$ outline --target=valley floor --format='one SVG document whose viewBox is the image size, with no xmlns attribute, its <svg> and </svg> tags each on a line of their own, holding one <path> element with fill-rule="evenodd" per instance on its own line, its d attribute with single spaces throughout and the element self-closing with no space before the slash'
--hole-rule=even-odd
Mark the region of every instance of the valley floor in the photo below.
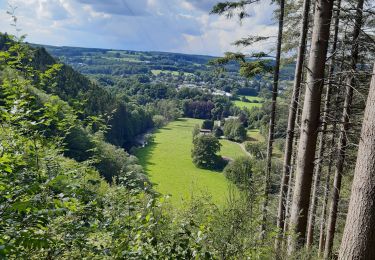
<svg viewBox="0 0 375 260">
<path fill-rule="evenodd" d="M 191 156 L 192 140 L 192 130 L 196 124 L 201 124 L 203 120 L 183 118 L 170 123 L 165 127 L 156 131 L 154 142 L 143 148 L 137 150 L 136 155 L 139 159 L 141 164 L 145 169 L 148 174 L 150 179 L 155 185 L 155 189 L 159 192 L 165 195 L 170 194 L 172 204 L 178 206 L 189 200 L 195 196 L 206 195 L 211 196 L 213 202 L 218 205 L 224 205 L 231 185 L 226 179 L 222 173 L 198 168 L 193 164 Z M 220 155 L 234 159 L 234 158 L 245 155 L 239 144 L 225 140 L 220 140 L 222 145 Z"/>
</svg>

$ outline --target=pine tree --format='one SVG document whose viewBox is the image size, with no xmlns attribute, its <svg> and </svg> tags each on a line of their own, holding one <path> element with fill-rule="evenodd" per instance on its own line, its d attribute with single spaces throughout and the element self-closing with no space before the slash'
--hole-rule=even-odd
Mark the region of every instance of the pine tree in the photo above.
<svg viewBox="0 0 375 260">
<path fill-rule="evenodd" d="M 287 136 L 286 136 L 284 157 L 283 172 L 280 188 L 280 193 L 278 209 L 277 226 L 279 233 L 275 243 L 275 248 L 277 251 L 280 247 L 280 240 L 284 228 L 284 224 L 285 220 L 286 210 L 285 211 L 287 200 L 286 202 L 287 195 L 289 188 L 289 184 L 291 164 L 291 160 L 293 152 L 293 145 L 295 124 L 297 115 L 297 111 L 299 100 L 302 76 L 303 72 L 303 66 L 306 49 L 306 40 L 308 31 L 308 27 L 310 7 L 310 0 L 304 0 L 303 7 L 303 19 L 302 25 L 300 31 L 300 36 L 294 80 L 291 103 L 290 102 L 288 121 Z"/>
<path fill-rule="evenodd" d="M 295 240 L 291 235 L 288 240 L 288 253 L 290 254 L 304 244 L 308 213 L 313 171 L 318 128 L 319 122 L 321 98 L 321 94 L 324 81 L 324 74 L 330 31 L 330 25 L 332 14 L 333 0 L 317 0 L 315 10 L 310 54 L 307 72 L 307 84 L 305 92 L 304 107 L 303 107 L 301 124 L 300 137 L 297 159 L 297 167 L 290 222 L 290 227 L 298 237 Z"/>
<path fill-rule="evenodd" d="M 339 259 L 375 259 L 375 171 L 375 63 L 374 68 L 364 117 L 360 142 L 350 200 L 349 208 L 341 245 L 339 252 Z"/>
<path fill-rule="evenodd" d="M 356 9 L 355 21 L 353 31 L 351 53 L 350 67 L 352 75 L 349 75 L 346 85 L 346 90 L 341 122 L 340 134 L 338 142 L 338 156 L 331 199 L 331 203 L 327 225 L 327 230 L 325 247 L 324 256 L 326 259 L 330 257 L 332 249 L 337 217 L 338 205 L 340 193 L 343 170 L 347 148 L 347 137 L 346 135 L 350 126 L 350 118 L 352 105 L 353 91 L 355 80 L 355 74 L 359 56 L 359 38 L 363 20 L 363 10 L 364 0 L 359 0 Z"/>
</svg>

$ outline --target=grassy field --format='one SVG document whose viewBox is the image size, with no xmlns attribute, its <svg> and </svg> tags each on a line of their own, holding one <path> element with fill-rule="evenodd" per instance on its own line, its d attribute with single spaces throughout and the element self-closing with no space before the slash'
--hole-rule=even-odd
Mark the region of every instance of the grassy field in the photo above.
<svg viewBox="0 0 375 260">
<path fill-rule="evenodd" d="M 235 100 L 234 103 L 237 107 L 243 108 L 247 108 L 250 109 L 254 107 L 261 107 L 262 105 L 262 103 L 254 103 L 250 101 L 256 100 L 260 102 L 264 100 L 263 99 L 259 97 L 249 96 L 244 96 L 245 97 L 251 102 L 244 102 L 239 100 Z M 241 98 L 243 96 L 238 96 Z"/>
<path fill-rule="evenodd" d="M 155 138 L 154 143 L 137 150 L 136 155 L 139 159 L 142 166 L 144 166 L 151 181 L 156 184 L 154 189 L 163 194 L 168 194 L 172 195 L 171 200 L 172 204 L 178 206 L 185 200 L 189 200 L 194 195 L 211 195 L 212 201 L 218 205 L 224 205 L 228 192 L 228 182 L 222 173 L 213 171 L 196 168 L 191 159 L 192 137 L 192 130 L 196 124 L 202 123 L 202 120 L 192 119 L 180 119 L 169 124 L 155 133 Z M 221 155 L 233 158 L 244 154 L 238 144 L 230 142 L 226 140 L 221 140 L 222 146 Z"/>
<path fill-rule="evenodd" d="M 249 129 L 251 130 L 247 130 L 248 141 L 261 142 L 265 141 L 265 139 L 260 133 L 259 129 Z"/>
<path fill-rule="evenodd" d="M 221 155 L 225 157 L 230 157 L 228 158 L 234 159 L 241 156 L 245 155 L 243 151 L 237 143 L 223 139 L 219 141 L 222 144 L 220 154 Z"/>
</svg>

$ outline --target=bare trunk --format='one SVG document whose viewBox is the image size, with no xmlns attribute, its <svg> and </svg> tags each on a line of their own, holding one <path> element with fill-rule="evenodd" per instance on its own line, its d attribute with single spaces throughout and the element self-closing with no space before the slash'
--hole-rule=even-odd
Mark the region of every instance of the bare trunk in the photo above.
<svg viewBox="0 0 375 260">
<path fill-rule="evenodd" d="M 337 4 L 337 8 L 335 14 L 334 32 L 333 43 L 331 53 L 331 59 L 329 68 L 328 79 L 329 81 L 327 86 L 325 102 L 324 107 L 324 115 L 323 113 L 321 132 L 319 138 L 318 158 L 317 163 L 315 168 L 315 172 L 313 190 L 311 200 L 311 207 L 309 217 L 307 232 L 307 240 L 306 245 L 309 249 L 313 242 L 314 227 L 315 221 L 315 217 L 317 205 L 317 194 L 320 184 L 321 173 L 323 162 L 324 151 L 325 145 L 325 140 L 324 136 L 327 129 L 327 122 L 329 114 L 331 100 L 332 90 L 332 79 L 334 71 L 335 60 L 335 55 L 337 47 L 338 34 L 339 24 L 339 19 L 341 4 L 341 0 L 338 0 Z"/>
<path fill-rule="evenodd" d="M 291 164 L 291 159 L 293 152 L 293 147 L 294 131 L 298 105 L 299 101 L 300 92 L 303 69 L 304 58 L 306 50 L 306 41 L 308 29 L 308 25 L 310 5 L 310 0 L 304 0 L 303 7 L 303 20 L 301 29 L 300 34 L 300 39 L 295 72 L 295 77 L 294 81 L 292 97 L 291 102 L 289 109 L 287 135 L 285 143 L 285 148 L 283 169 L 283 173 L 281 181 L 280 190 L 280 195 L 279 200 L 277 221 L 278 235 L 275 242 L 275 249 L 278 250 L 279 249 L 283 231 L 286 213 L 286 199 L 289 186 L 289 179 Z"/>
<path fill-rule="evenodd" d="M 318 158 L 315 170 L 313 186 L 311 200 L 311 208 L 309 214 L 307 231 L 306 246 L 308 249 L 312 245 L 313 241 L 313 236 L 315 221 L 315 216 L 317 204 L 317 197 L 318 190 L 320 186 L 321 171 L 322 167 L 324 150 L 325 142 L 325 133 L 327 130 L 327 119 L 328 115 L 327 114 L 330 107 L 330 98 L 332 91 L 332 87 L 328 86 L 326 94 L 324 110 L 324 114 L 323 115 L 321 132 L 319 136 Z"/>
<path fill-rule="evenodd" d="M 297 156 L 297 167 L 290 222 L 290 227 L 297 236 L 297 240 L 290 236 L 288 242 L 288 253 L 290 254 L 304 244 L 311 187 L 315 155 L 317 136 L 317 132 L 319 124 L 321 96 L 322 88 L 324 81 L 324 74 L 330 31 L 330 23 L 332 14 L 333 0 L 317 0 L 315 13 L 310 54 L 307 75 L 307 83 L 301 123 L 300 138 L 299 146 Z"/>
<path fill-rule="evenodd" d="M 332 115 L 334 119 L 333 122 L 332 131 L 329 145 L 327 146 L 331 147 L 331 149 L 329 155 L 326 176 L 324 192 L 321 214 L 321 221 L 319 238 L 319 242 L 318 257 L 320 257 L 324 250 L 325 240 L 325 231 L 326 219 L 327 211 L 328 199 L 330 192 L 330 184 L 332 169 L 333 167 L 336 150 L 335 143 L 337 131 L 337 125 L 336 120 L 338 112 L 336 110 L 333 115 Z M 335 100 L 335 108 L 339 108 L 339 96 L 338 98 L 339 93 L 336 93 Z"/>
<path fill-rule="evenodd" d="M 343 236 L 339 254 L 339 259 L 375 259 L 375 170 L 375 63 L 373 73 L 364 117 L 358 153 L 348 212 Z"/>
<path fill-rule="evenodd" d="M 281 48 L 282 40 L 283 26 L 284 14 L 284 10 L 285 0 L 280 0 L 280 12 L 278 32 L 277 47 L 276 58 L 276 62 L 274 70 L 274 74 L 272 94 L 271 113 L 269 125 L 269 129 L 267 149 L 267 164 L 265 186 L 264 195 L 264 199 L 262 212 L 262 216 L 261 233 L 264 239 L 267 216 L 267 211 L 268 205 L 271 174 L 272 162 L 272 154 L 274 138 L 274 133 L 276 113 L 276 102 L 278 94 L 279 73 L 280 67 Z"/>
<path fill-rule="evenodd" d="M 291 200 L 293 189 L 294 178 L 296 159 L 296 149 L 298 142 L 298 140 L 296 136 L 294 139 L 293 149 L 293 153 L 291 161 L 290 176 L 288 184 L 287 195 L 286 199 L 285 212 L 285 217 L 283 229 L 283 240 L 285 240 L 285 236 L 288 230 L 288 221 L 290 216 L 290 212 Z M 297 108 L 297 113 L 296 124 L 298 124 L 298 120 L 300 112 L 300 109 Z"/>
<path fill-rule="evenodd" d="M 330 143 L 331 151 L 329 156 L 327 174 L 325 182 L 325 186 L 324 193 L 322 208 L 321 215 L 321 221 L 319 238 L 319 242 L 318 257 L 322 254 L 324 250 L 325 240 L 325 228 L 326 220 L 327 208 L 328 200 L 330 189 L 330 177 L 332 170 L 334 160 L 333 156 L 334 152 L 333 149 L 335 142 L 336 124 L 335 122 L 332 131 L 331 141 Z"/>
<path fill-rule="evenodd" d="M 327 259 L 331 256 L 332 249 L 337 218 L 337 214 L 341 185 L 343 170 L 346 154 L 347 139 L 346 134 L 349 128 L 349 125 L 353 95 L 354 75 L 359 56 L 358 44 L 359 36 L 362 25 L 362 15 L 364 0 L 359 0 L 357 5 L 356 16 L 353 33 L 351 56 L 351 62 L 350 66 L 353 74 L 349 78 L 346 84 L 346 93 L 344 103 L 342 118 L 342 123 L 338 145 L 338 157 L 337 161 L 332 194 L 328 220 L 327 225 L 327 231 L 325 247 L 324 258 Z"/>
</svg>

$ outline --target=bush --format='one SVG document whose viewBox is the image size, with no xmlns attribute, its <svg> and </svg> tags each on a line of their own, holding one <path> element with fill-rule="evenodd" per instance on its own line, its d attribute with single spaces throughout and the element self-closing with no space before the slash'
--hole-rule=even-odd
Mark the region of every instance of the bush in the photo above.
<svg viewBox="0 0 375 260">
<path fill-rule="evenodd" d="M 199 133 L 200 135 L 200 126 L 197 124 L 196 124 L 193 129 L 192 131 L 192 135 L 194 139 Z"/>
<path fill-rule="evenodd" d="M 123 149 L 110 144 L 103 141 L 103 136 L 99 133 L 97 133 L 94 138 L 95 146 L 95 153 L 94 157 L 95 161 L 95 166 L 103 177 L 109 182 L 115 181 L 116 182 L 121 182 L 125 186 L 131 185 L 135 185 L 138 187 L 143 187 L 144 183 L 149 182 L 142 168 L 138 163 L 138 159 L 134 156 L 130 155 Z M 122 180 L 125 176 L 127 181 Z"/>
<path fill-rule="evenodd" d="M 193 162 L 197 167 L 209 169 L 221 169 L 223 166 L 223 159 L 217 154 L 220 150 L 221 145 L 218 139 L 212 135 L 204 135 L 198 134 L 193 138 L 193 142 L 192 155 Z"/>
<path fill-rule="evenodd" d="M 222 129 L 221 128 L 221 127 L 215 125 L 213 128 L 213 133 L 216 138 L 220 138 L 223 134 L 224 136 L 224 133 Z"/>
<path fill-rule="evenodd" d="M 263 142 L 246 142 L 245 145 L 245 149 L 257 159 L 264 159 L 266 155 L 266 144 Z"/>
<path fill-rule="evenodd" d="M 214 125 L 214 121 L 212 120 L 204 120 L 202 124 L 202 129 L 207 129 L 212 130 Z"/>
<path fill-rule="evenodd" d="M 167 124 L 167 120 L 164 116 L 160 115 L 154 115 L 152 118 L 153 123 L 156 128 L 160 128 L 166 125 Z"/>
<path fill-rule="evenodd" d="M 248 187 L 251 183 L 251 179 L 253 174 L 253 161 L 248 157 L 241 157 L 236 159 L 232 162 L 227 165 L 224 169 L 224 174 L 228 180 L 232 181 L 235 184 L 240 188 L 244 189 Z"/>
</svg>

